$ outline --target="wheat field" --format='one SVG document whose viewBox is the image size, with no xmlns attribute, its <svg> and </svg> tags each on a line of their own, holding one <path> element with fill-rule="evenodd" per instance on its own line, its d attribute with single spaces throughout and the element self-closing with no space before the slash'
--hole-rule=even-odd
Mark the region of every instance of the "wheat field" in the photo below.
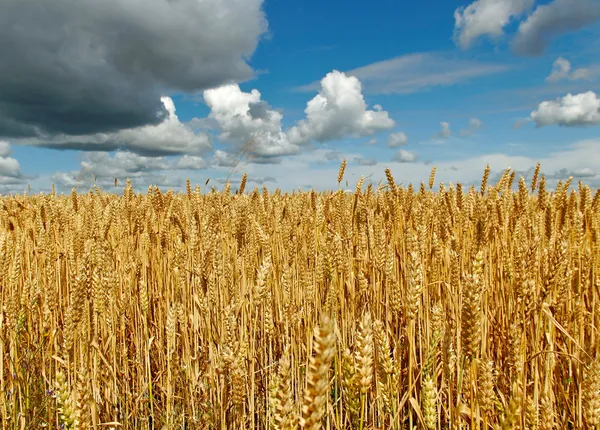
<svg viewBox="0 0 600 430">
<path fill-rule="evenodd" d="M 2 299 L 0 322 L 0 417 L 3 429 L 250 429 L 600 429 L 600 191 L 568 180 L 549 192 L 539 166 L 529 182 L 507 169 L 496 184 L 488 183 L 490 168 L 486 167 L 480 187 L 436 183 L 434 167 L 428 182 L 406 188 L 397 185 L 388 168 L 386 184 L 365 186 L 362 177 L 352 194 L 341 189 L 346 162 L 341 163 L 336 192 L 246 190 L 246 174 L 234 193 L 229 183 L 220 191 L 190 187 L 184 193 L 164 192 L 151 185 L 146 193 L 135 193 L 128 181 L 122 193 L 108 193 L 95 187 L 87 193 L 2 196 L 0 200 L 0 284 Z"/>
</svg>

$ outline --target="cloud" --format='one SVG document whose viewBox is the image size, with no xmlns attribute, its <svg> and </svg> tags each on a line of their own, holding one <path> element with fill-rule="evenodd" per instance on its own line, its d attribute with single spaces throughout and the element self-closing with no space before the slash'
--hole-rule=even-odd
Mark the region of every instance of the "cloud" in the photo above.
<svg viewBox="0 0 600 430">
<path fill-rule="evenodd" d="M 534 0 L 477 0 L 466 7 L 457 8 L 454 13 L 455 24 L 454 35 L 455 42 L 463 49 L 469 49 L 474 41 L 482 36 L 488 36 L 497 39 L 504 34 L 504 29 L 510 22 L 524 13 L 533 7 Z"/>
<path fill-rule="evenodd" d="M 8 142 L 4 141 L 0 141 L 0 157 L 2 157 L 3 158 L 9 156 L 11 152 L 10 144 Z"/>
<path fill-rule="evenodd" d="M 528 18 L 519 25 L 518 31 L 513 43 L 513 49 L 521 55 L 536 56 L 541 55 L 550 41 L 562 34 L 579 30 L 597 21 L 600 17 L 600 3 L 596 0 L 555 0 L 551 3 L 538 6 Z"/>
<path fill-rule="evenodd" d="M 544 81 L 551 83 L 556 83 L 562 80 L 585 80 L 590 78 L 591 73 L 590 69 L 584 68 L 579 68 L 575 70 L 571 71 L 571 64 L 566 58 L 560 57 L 554 61 L 551 73 Z"/>
<path fill-rule="evenodd" d="M 180 170 L 201 170 L 206 168 L 207 164 L 203 158 L 198 156 L 194 156 L 184 155 L 178 159 L 175 163 L 173 167 Z"/>
<path fill-rule="evenodd" d="M 377 164 L 377 159 L 373 158 L 354 157 L 353 162 L 361 166 L 373 166 Z"/>
<path fill-rule="evenodd" d="M 10 144 L 5 141 L 0 141 L 0 184 L 17 184 L 22 182 L 25 178 L 21 171 L 20 164 L 16 159 L 9 157 L 11 151 Z"/>
<path fill-rule="evenodd" d="M 232 143 L 243 150 L 253 162 L 279 162 L 279 156 L 298 154 L 302 147 L 313 141 L 324 142 L 350 137 L 359 137 L 371 135 L 379 131 L 390 129 L 395 123 L 379 104 L 372 110 L 368 110 L 362 94 L 362 86 L 358 79 L 334 70 L 322 79 L 319 93 L 308 102 L 305 110 L 306 118 L 299 121 L 285 132 L 282 128 L 282 114 L 262 99 L 259 91 L 254 89 L 247 93 L 242 91 L 236 83 L 205 91 L 204 98 L 210 110 L 208 119 L 214 122 L 220 131 L 219 137 L 223 142 Z"/>
<path fill-rule="evenodd" d="M 216 150 L 213 155 L 212 160 L 212 165 L 220 167 L 236 167 L 239 163 L 239 159 L 237 159 L 235 155 L 221 150 Z"/>
<path fill-rule="evenodd" d="M 393 156 L 392 160 L 401 163 L 410 163 L 416 161 L 417 157 L 417 154 L 403 149 L 401 149 Z"/>
<path fill-rule="evenodd" d="M 511 68 L 507 65 L 482 62 L 474 60 L 464 60 L 457 58 L 452 53 L 414 53 L 374 63 L 347 71 L 345 75 L 357 77 L 363 84 L 365 94 L 408 94 L 426 90 L 439 86 L 448 86 L 473 79 L 482 76 L 503 72 Z M 309 92 L 317 90 L 319 86 L 318 81 L 295 88 L 296 91 Z"/>
<path fill-rule="evenodd" d="M 358 137 L 371 135 L 379 131 L 391 129 L 395 124 L 386 111 L 380 110 L 368 110 L 362 94 L 362 85 L 358 78 L 335 70 L 326 75 L 321 81 L 321 88 L 318 95 L 309 101 L 305 110 L 306 118 L 300 121 L 287 132 L 288 139 L 295 145 L 303 145 L 313 140 L 320 142 L 335 140 L 347 137 Z"/>
<path fill-rule="evenodd" d="M 441 130 L 435 134 L 435 138 L 443 139 L 447 139 L 451 136 L 450 123 L 446 122 L 440 122 Z"/>
<path fill-rule="evenodd" d="M 532 119 L 528 117 L 529 118 L 521 118 L 514 122 L 513 126 L 515 129 L 519 129 L 526 124 L 533 121 L 532 120 Z"/>
<path fill-rule="evenodd" d="M 158 124 L 168 116 L 159 95 L 171 92 L 195 92 L 232 82 L 239 82 L 253 77 L 253 72 L 246 62 L 256 49 L 259 39 L 268 29 L 261 0 L 180 0 L 176 1 L 108 0 L 99 2 L 94 0 L 55 0 L 41 7 L 38 0 L 4 1 L 0 25 L 0 119 L 0 136 L 17 137 L 47 135 L 87 135 L 99 133 L 114 133 L 120 130 Z"/>
<path fill-rule="evenodd" d="M 342 153 L 339 151 L 329 151 L 325 153 L 325 159 L 328 161 L 342 160 Z"/>
<path fill-rule="evenodd" d="M 570 94 L 552 101 L 545 101 L 539 104 L 538 108 L 530 114 L 530 118 L 535 122 L 537 127 L 541 127 L 549 125 L 569 126 L 583 126 L 600 125 L 600 100 L 594 92 L 590 91 L 574 95 Z"/>
<path fill-rule="evenodd" d="M 87 151 L 111 151 L 119 149 L 138 153 L 143 155 L 156 156 L 171 154 L 199 154 L 210 150 L 212 146 L 210 136 L 203 132 L 196 132 L 189 126 L 180 122 L 176 114 L 175 106 L 171 98 L 164 96 L 161 100 L 168 114 L 167 118 L 162 122 L 156 125 L 148 125 L 135 128 L 119 130 L 113 133 L 102 133 L 74 136 L 63 134 L 45 137 L 14 139 L 15 143 L 28 145 L 41 146 L 56 149 L 73 149 Z"/>
<path fill-rule="evenodd" d="M 568 179 L 569 177 L 578 178 L 591 178 L 596 176 L 598 174 L 590 168 L 586 168 L 570 169 L 563 168 L 558 170 L 553 174 L 548 176 L 552 178 L 562 180 Z"/>
<path fill-rule="evenodd" d="M 460 133 L 459 133 L 461 137 L 470 137 L 482 127 L 482 121 L 476 118 L 471 118 L 469 122 L 469 128 L 460 130 Z"/>
<path fill-rule="evenodd" d="M 291 143 L 286 134 L 282 132 L 282 114 L 270 107 L 268 103 L 262 100 L 260 92 L 255 88 L 248 93 L 242 91 L 237 84 L 232 84 L 204 91 L 204 100 L 210 109 L 209 118 L 216 122 L 221 133 L 219 137 L 223 141 L 231 143 L 241 147 L 252 140 L 252 144 L 249 150 L 252 154 L 264 157 L 275 157 L 298 153 L 299 147 Z"/>
<path fill-rule="evenodd" d="M 396 132 L 389 135 L 387 145 L 391 148 L 395 148 L 401 146 L 406 145 L 408 139 L 405 133 L 401 132 Z"/>
<path fill-rule="evenodd" d="M 146 186 L 150 184 L 170 186 L 176 186 L 179 182 L 167 176 L 164 172 L 170 172 L 180 170 L 200 170 L 206 168 L 206 163 L 201 157 L 186 155 L 177 159 L 170 161 L 164 157 L 147 157 L 128 151 L 119 151 L 112 155 L 106 152 L 89 152 L 84 154 L 78 170 L 67 172 L 56 172 L 50 179 L 65 187 L 77 187 L 90 186 L 95 183 L 101 186 L 114 186 L 114 178 L 118 178 L 122 182 L 127 178 L 141 186 Z"/>
<path fill-rule="evenodd" d="M 373 138 L 366 142 L 367 145 L 376 145 L 378 142 L 379 141 L 375 138 Z"/>
</svg>

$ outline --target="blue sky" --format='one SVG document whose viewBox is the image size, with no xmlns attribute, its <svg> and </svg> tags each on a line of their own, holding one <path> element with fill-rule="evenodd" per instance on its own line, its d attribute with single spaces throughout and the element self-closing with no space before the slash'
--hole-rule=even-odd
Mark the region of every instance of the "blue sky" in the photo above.
<svg viewBox="0 0 600 430">
<path fill-rule="evenodd" d="M 22 192 L 29 185 L 33 192 L 49 190 L 53 182 L 60 191 L 89 188 L 95 181 L 109 190 L 114 178 L 131 178 L 138 190 L 153 185 L 180 190 L 187 179 L 202 185 L 208 177 L 219 187 L 228 177 L 234 183 L 247 171 L 251 185 L 290 190 L 300 187 L 335 188 L 338 165 L 346 157 L 349 187 L 362 175 L 375 182 L 383 178 L 385 168 L 390 167 L 399 183 L 426 181 L 432 165 L 438 165 L 438 178 L 445 182 L 477 183 L 487 162 L 495 173 L 510 167 L 527 178 L 538 160 L 551 183 L 569 177 L 600 187 L 600 65 L 599 61 L 600 7 L 599 0 L 501 0 L 405 2 L 387 0 L 365 3 L 265 0 L 212 0 L 201 4 L 196 0 L 180 0 L 185 13 L 163 0 L 152 0 L 141 18 L 132 13 L 140 0 L 108 0 L 96 16 L 68 7 L 71 0 L 58 0 L 43 32 L 20 33 L 3 30 L 9 41 L 35 44 L 41 64 L 14 51 L 0 66 L 0 89 L 18 89 L 12 98 L 0 96 L 0 193 Z M 251 154 L 235 165 L 235 155 L 251 137 L 255 143 Z M 25 18 L 23 28 L 39 26 L 39 16 L 33 12 Z M 31 75 L 52 83 L 52 90 L 31 83 Z M 74 31 L 61 33 L 61 21 L 69 19 Z M 35 131 L 15 133 L 15 124 Z M 57 57 L 64 62 L 61 69 L 51 67 Z M 111 27 L 121 37 L 116 44 L 111 37 Z M 140 28 L 140 34 L 118 28 Z M 57 73 L 68 68 L 68 80 Z M 90 71 L 99 71 L 97 79 L 90 79 Z M 26 13 L 15 4 L 13 13 Z M 104 54 L 101 65 L 93 59 Z M 84 125 L 73 132 L 73 123 Z"/>
</svg>

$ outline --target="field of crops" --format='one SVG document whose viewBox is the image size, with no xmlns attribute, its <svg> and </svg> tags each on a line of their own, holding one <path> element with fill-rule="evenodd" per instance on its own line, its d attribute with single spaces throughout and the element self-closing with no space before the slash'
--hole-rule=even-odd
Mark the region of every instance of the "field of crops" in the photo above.
<svg viewBox="0 0 600 430">
<path fill-rule="evenodd" d="M 0 318 L 0 419 L 5 429 L 65 428 L 190 429 L 214 428 L 333 429 L 537 429 L 600 428 L 600 191 L 567 180 L 550 193 L 538 168 L 528 182 L 508 169 L 497 183 L 488 183 L 488 167 L 478 188 L 435 182 L 435 167 L 428 181 L 408 188 L 397 186 L 389 169 L 386 184 L 365 187 L 361 178 L 354 191 L 284 193 L 245 189 L 246 175 L 234 193 L 228 183 L 221 191 L 189 187 L 185 193 L 163 192 L 155 187 L 136 195 L 128 182 L 121 195 L 95 189 L 84 193 L 0 197 L 0 280 L 2 311 Z M 342 183 L 346 163 L 342 163 L 337 183 Z"/>
</svg>

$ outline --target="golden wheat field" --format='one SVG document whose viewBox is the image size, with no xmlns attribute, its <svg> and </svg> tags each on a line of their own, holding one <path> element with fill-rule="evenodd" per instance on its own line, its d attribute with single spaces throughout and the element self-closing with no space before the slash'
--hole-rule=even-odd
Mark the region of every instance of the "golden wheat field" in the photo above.
<svg viewBox="0 0 600 430">
<path fill-rule="evenodd" d="M 135 194 L 129 181 L 120 195 L 94 189 L 87 193 L 3 196 L 0 201 L 0 284 L 3 304 L 0 319 L 0 404 L 2 428 L 9 429 L 250 429 L 600 429 L 600 191 L 568 180 L 549 192 L 539 166 L 529 182 L 507 169 L 496 184 L 488 183 L 490 170 L 486 167 L 480 187 L 466 189 L 460 184 L 436 184 L 434 167 L 428 182 L 406 188 L 396 185 L 391 171 L 386 169 L 387 183 L 376 188 L 359 181 L 353 194 L 339 189 L 346 164 L 341 163 L 337 192 L 245 190 L 246 175 L 233 193 L 228 183 L 222 191 L 187 188 L 187 193 L 162 192 L 152 185 L 146 193 Z"/>
</svg>

